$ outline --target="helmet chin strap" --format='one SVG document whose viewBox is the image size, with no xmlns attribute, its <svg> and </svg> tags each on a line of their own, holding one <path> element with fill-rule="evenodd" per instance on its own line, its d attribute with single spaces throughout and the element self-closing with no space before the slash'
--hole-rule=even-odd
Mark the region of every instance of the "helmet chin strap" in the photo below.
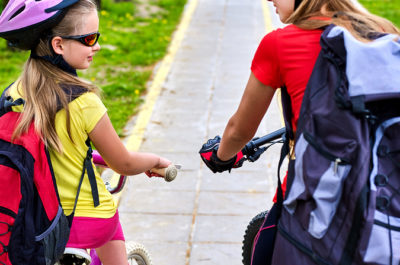
<svg viewBox="0 0 400 265">
<path fill-rule="evenodd" d="M 64 59 L 62 55 L 58 54 L 57 54 L 50 56 L 49 55 L 41 56 L 37 55 L 35 51 L 33 50 L 31 50 L 31 52 L 30 57 L 36 59 L 41 59 L 51 63 L 53 65 L 66 72 L 75 76 L 77 76 L 77 74 L 76 69 L 75 69 L 68 64 Z"/>
<path fill-rule="evenodd" d="M 301 4 L 302 0 L 295 0 L 294 12 L 296 9 L 297 9 L 300 4 Z"/>
<path fill-rule="evenodd" d="M 52 55 L 39 56 L 35 51 L 35 49 L 31 49 L 31 52 L 30 57 L 36 59 L 41 59 L 49 62 L 60 69 L 66 72 L 75 76 L 77 76 L 77 74 L 76 69 L 75 69 L 68 64 L 64 59 L 62 55 L 58 54 L 55 53 L 51 45 L 51 39 L 50 37 L 48 43 L 52 53 Z"/>
</svg>

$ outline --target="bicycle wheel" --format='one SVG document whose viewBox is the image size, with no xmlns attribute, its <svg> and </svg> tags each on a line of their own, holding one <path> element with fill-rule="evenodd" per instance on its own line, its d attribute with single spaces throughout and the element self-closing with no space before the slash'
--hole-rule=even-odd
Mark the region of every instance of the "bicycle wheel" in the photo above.
<svg viewBox="0 0 400 265">
<path fill-rule="evenodd" d="M 126 246 L 128 261 L 130 265 L 152 265 L 151 258 L 148 252 L 142 244 L 134 242 L 128 242 L 127 241 Z"/>
<path fill-rule="evenodd" d="M 243 265 L 251 265 L 251 259 L 254 246 L 254 240 L 258 232 L 264 221 L 265 217 L 268 213 L 268 211 L 264 211 L 255 216 L 249 223 L 247 227 L 245 232 L 244 237 L 242 248 L 242 259 Z"/>
</svg>

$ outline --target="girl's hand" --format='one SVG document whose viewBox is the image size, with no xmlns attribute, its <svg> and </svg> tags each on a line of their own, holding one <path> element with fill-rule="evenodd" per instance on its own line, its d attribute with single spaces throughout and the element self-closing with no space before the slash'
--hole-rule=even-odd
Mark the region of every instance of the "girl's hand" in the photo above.
<svg viewBox="0 0 400 265">
<path fill-rule="evenodd" d="M 157 164 L 154 168 L 160 169 L 163 168 L 167 168 L 172 162 L 166 158 L 160 157 L 159 158 L 158 166 Z M 153 172 L 152 173 L 152 169 L 145 171 L 145 174 L 149 177 L 163 177 L 161 178 L 165 177 L 157 173 Z"/>
<path fill-rule="evenodd" d="M 165 168 L 169 166 L 169 165 L 173 163 L 169 160 L 165 158 L 161 157 L 160 156 L 159 161 L 158 165 L 157 165 L 153 168 Z"/>
<path fill-rule="evenodd" d="M 151 178 L 152 177 L 159 177 L 163 178 L 163 176 L 153 172 L 151 170 L 147 170 L 146 172 L 145 170 L 145 174 L 149 177 Z"/>
</svg>

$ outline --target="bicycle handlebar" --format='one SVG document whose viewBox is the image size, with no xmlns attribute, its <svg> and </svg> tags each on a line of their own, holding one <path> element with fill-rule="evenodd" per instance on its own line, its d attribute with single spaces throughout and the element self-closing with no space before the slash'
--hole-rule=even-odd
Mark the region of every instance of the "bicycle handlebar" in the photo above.
<svg viewBox="0 0 400 265">
<path fill-rule="evenodd" d="M 284 133 L 285 135 L 286 130 L 285 128 L 281 128 L 281 129 L 275 131 L 262 137 L 251 141 L 254 146 L 259 147 L 263 145 L 271 142 L 275 140 L 283 138 Z"/>
<path fill-rule="evenodd" d="M 175 165 L 171 164 L 166 168 L 155 168 L 151 169 L 151 172 L 158 174 L 164 177 L 165 181 L 169 182 L 173 181 L 176 177 L 178 172 L 177 168 Z"/>
<path fill-rule="evenodd" d="M 169 182 L 173 181 L 176 177 L 178 172 L 177 167 L 174 166 L 176 165 L 171 165 L 166 168 L 154 168 L 150 171 L 160 175 L 164 178 L 165 181 Z M 117 193 L 121 191 L 125 184 L 126 180 L 127 177 L 123 175 L 120 175 L 117 185 L 113 187 L 108 186 L 108 190 L 109 190 L 111 194 Z M 93 159 L 93 163 L 97 166 L 103 167 L 105 168 L 109 168 L 105 161 L 104 160 L 99 153 L 95 150 L 93 150 L 92 155 Z"/>
<path fill-rule="evenodd" d="M 248 160 L 252 162 L 256 161 L 260 156 L 263 152 L 264 152 L 272 145 L 276 143 L 282 142 L 283 141 L 273 142 L 276 140 L 283 139 L 286 131 L 284 127 L 280 129 L 259 138 L 255 138 L 246 144 L 244 148 L 242 150 L 243 155 L 245 155 L 247 159 Z M 270 145 L 266 147 L 261 147 L 266 144 L 270 144 Z"/>
<path fill-rule="evenodd" d="M 95 150 L 92 151 L 93 163 L 96 165 L 102 167 L 108 168 L 108 167 L 104 160 L 99 153 Z"/>
</svg>

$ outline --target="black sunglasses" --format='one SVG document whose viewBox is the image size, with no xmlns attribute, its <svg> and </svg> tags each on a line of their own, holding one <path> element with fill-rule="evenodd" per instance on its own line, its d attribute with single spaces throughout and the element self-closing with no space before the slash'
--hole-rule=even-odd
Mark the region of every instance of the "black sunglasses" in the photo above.
<svg viewBox="0 0 400 265">
<path fill-rule="evenodd" d="M 69 36 L 60 36 L 61 38 L 66 39 L 71 39 L 76 40 L 82 43 L 83 45 L 91 47 L 95 45 L 97 42 L 100 36 L 100 33 L 98 32 L 94 32 L 96 33 L 91 33 L 83 35 Z"/>
</svg>

